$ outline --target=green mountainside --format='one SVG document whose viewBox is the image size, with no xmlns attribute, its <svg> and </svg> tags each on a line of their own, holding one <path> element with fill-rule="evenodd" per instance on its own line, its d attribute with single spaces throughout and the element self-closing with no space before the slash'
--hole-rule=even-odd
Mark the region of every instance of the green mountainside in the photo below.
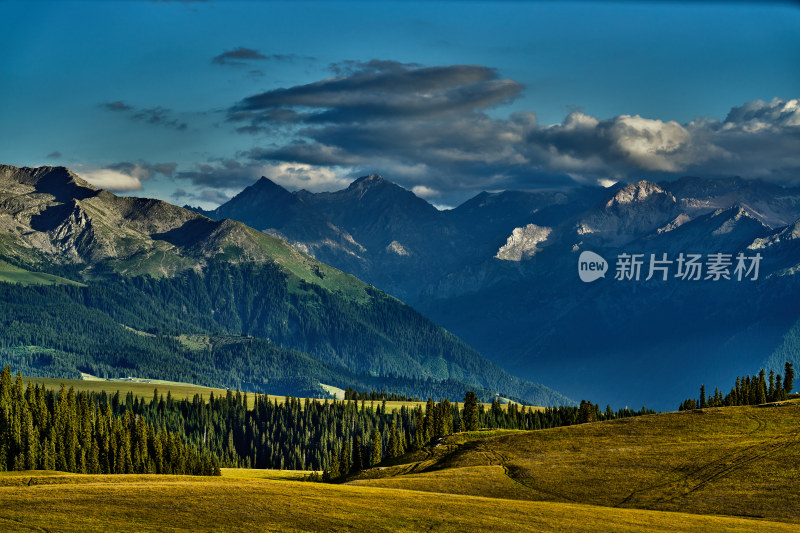
<svg viewBox="0 0 800 533">
<path fill-rule="evenodd" d="M 278 239 L 231 220 L 214 221 L 196 213 L 157 200 L 121 197 L 96 189 L 63 167 L 18 168 L 0 165 L 0 280 L 20 283 L 0 283 L 0 361 L 33 376 L 76 377 L 80 371 L 101 376 L 131 375 L 279 393 L 320 393 L 318 381 L 361 389 L 379 389 L 422 396 L 463 398 L 464 391 L 475 387 L 485 399 L 496 393 L 542 405 L 569 403 L 569 399 L 545 387 L 514 378 L 463 342 L 401 302 L 347 274 L 319 262 Z M 184 335 L 201 335 L 209 340 L 204 343 L 186 343 Z"/>
</svg>

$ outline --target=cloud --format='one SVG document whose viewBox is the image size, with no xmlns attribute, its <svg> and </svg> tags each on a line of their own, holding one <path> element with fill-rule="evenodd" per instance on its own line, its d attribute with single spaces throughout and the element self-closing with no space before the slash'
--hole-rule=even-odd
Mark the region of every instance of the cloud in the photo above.
<svg viewBox="0 0 800 533">
<path fill-rule="evenodd" d="M 197 186 L 208 187 L 218 191 L 238 192 L 263 176 L 291 190 L 305 189 L 314 192 L 334 190 L 346 187 L 353 179 L 344 176 L 338 169 L 301 163 L 264 162 L 252 159 L 242 161 L 234 159 L 224 159 L 198 165 L 193 170 L 176 173 L 176 178 L 188 181 Z"/>
<path fill-rule="evenodd" d="M 244 47 L 239 47 L 232 50 L 228 50 L 212 58 L 211 62 L 218 65 L 236 66 L 239 67 L 246 65 L 252 61 L 270 61 L 289 62 L 299 60 L 314 61 L 315 57 L 304 56 L 300 56 L 293 54 L 271 54 L 267 55 L 263 54 L 257 50 Z M 263 75 L 261 71 L 254 71 L 250 71 L 251 75 L 255 72 L 259 75 Z"/>
<path fill-rule="evenodd" d="M 137 108 L 126 103 L 123 101 L 120 100 L 101 104 L 104 109 L 115 112 L 125 112 L 132 120 L 142 121 L 149 124 L 158 125 L 182 131 L 187 129 L 187 123 L 180 120 L 174 117 L 170 109 L 159 106 L 151 108 Z"/>
<path fill-rule="evenodd" d="M 179 171 L 175 175 L 176 179 L 186 180 L 195 185 L 219 189 L 238 190 L 250 185 L 261 176 L 258 169 L 265 164 L 231 159 L 222 159 L 196 165 L 192 170 Z"/>
<path fill-rule="evenodd" d="M 167 177 L 173 177 L 177 167 L 177 164 L 173 162 L 165 163 L 150 163 L 140 160 L 136 163 L 128 162 L 120 162 L 108 166 L 109 169 L 118 171 L 141 180 L 148 180 L 157 174 L 160 174 Z"/>
<path fill-rule="evenodd" d="M 177 167 L 177 163 L 149 163 L 141 160 L 135 163 L 129 162 L 114 163 L 103 168 L 84 167 L 76 166 L 78 174 L 94 186 L 114 192 L 127 192 L 141 190 L 143 186 L 142 182 L 149 180 L 158 174 L 168 177 L 174 176 Z"/>
<path fill-rule="evenodd" d="M 57 151 L 53 151 L 46 156 L 46 158 L 51 159 L 60 159 L 62 156 L 61 152 Z"/>
<path fill-rule="evenodd" d="M 503 78 L 495 69 L 478 65 L 427 66 L 375 60 L 367 62 L 347 61 L 330 65 L 333 76 L 313 83 L 257 93 L 239 101 L 228 110 L 227 119 L 242 134 L 272 133 L 271 143 L 237 154 L 237 163 L 253 171 L 267 165 L 280 169 L 288 165 L 308 173 L 320 168 L 341 177 L 379 172 L 422 196 L 436 190 L 439 203 L 456 203 L 481 190 L 546 188 L 637 179 L 667 179 L 681 175 L 711 176 L 730 175 L 766 179 L 780 183 L 800 184 L 800 100 L 791 99 L 756 100 L 731 109 L 723 120 L 699 118 L 684 124 L 666 117 L 649 117 L 632 113 L 609 117 L 594 117 L 582 111 L 571 111 L 561 122 L 542 125 L 532 111 L 517 111 L 503 116 L 501 108 L 519 97 L 524 86 L 513 80 Z M 329 178 L 318 182 L 331 187 L 337 180 Z"/>
<path fill-rule="evenodd" d="M 144 121 L 150 124 L 161 125 L 167 127 L 174 128 L 181 131 L 187 129 L 187 124 L 171 116 L 171 110 L 159 106 L 154 108 L 139 109 L 133 114 L 132 119 Z"/>
<path fill-rule="evenodd" d="M 345 74 L 306 85 L 268 91 L 245 98 L 232 108 L 229 115 L 230 120 L 247 120 L 256 126 L 261 120 L 273 121 L 275 110 L 292 111 L 296 117 L 301 109 L 313 109 L 311 113 L 301 115 L 305 123 L 348 123 L 385 119 L 439 116 L 490 108 L 514 100 L 522 90 L 522 85 L 512 80 L 500 78 L 496 70 L 488 67 L 464 65 L 437 67 L 423 67 L 395 62 L 374 60 L 366 63 L 351 63 L 347 69 L 335 67 L 336 71 Z"/>
<path fill-rule="evenodd" d="M 133 109 L 133 107 L 120 100 L 101 104 L 101 107 L 103 107 L 110 111 L 120 112 L 125 111 L 129 111 Z"/>
<path fill-rule="evenodd" d="M 226 51 L 212 58 L 212 63 L 220 65 L 244 65 L 246 61 L 266 60 L 267 57 L 256 50 L 243 47 L 239 47 L 235 49 Z"/>
<path fill-rule="evenodd" d="M 422 198 L 431 198 L 435 197 L 440 196 L 440 192 L 436 190 L 426 186 L 422 185 L 418 185 L 413 187 L 411 191 L 416 195 Z"/>
<path fill-rule="evenodd" d="M 127 174 L 113 169 L 97 169 L 95 170 L 87 170 L 81 171 L 79 175 L 88 182 L 94 186 L 114 192 L 128 192 L 142 189 L 142 184 L 139 178 Z"/>
</svg>

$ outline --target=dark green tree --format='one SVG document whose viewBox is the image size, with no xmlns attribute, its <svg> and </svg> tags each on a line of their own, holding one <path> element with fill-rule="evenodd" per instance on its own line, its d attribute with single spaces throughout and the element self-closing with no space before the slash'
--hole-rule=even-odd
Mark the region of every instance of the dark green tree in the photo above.
<svg viewBox="0 0 800 533">
<path fill-rule="evenodd" d="M 792 363 L 786 361 L 785 366 L 783 385 L 783 388 L 786 394 L 788 394 L 792 392 L 794 384 L 794 372 Z"/>
<path fill-rule="evenodd" d="M 477 430 L 479 426 L 478 407 L 477 397 L 473 391 L 468 391 L 465 396 L 462 418 L 464 422 L 464 431 L 473 431 Z"/>
</svg>

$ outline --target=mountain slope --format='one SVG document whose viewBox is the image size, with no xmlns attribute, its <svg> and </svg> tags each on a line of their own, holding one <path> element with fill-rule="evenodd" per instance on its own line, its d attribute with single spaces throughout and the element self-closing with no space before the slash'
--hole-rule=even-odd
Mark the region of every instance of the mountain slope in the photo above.
<svg viewBox="0 0 800 533">
<path fill-rule="evenodd" d="M 799 435 L 796 420 L 800 413 L 800 404 L 792 402 L 778 406 L 762 407 L 729 407 L 659 414 L 535 431 L 505 431 L 452 435 L 426 458 L 392 467 L 368 470 L 347 483 L 351 485 L 482 496 L 505 499 L 579 503 L 615 508 L 634 508 L 697 514 L 747 516 L 795 524 L 799 521 L 794 511 L 800 503 L 794 484 L 794 465 L 800 456 Z"/>
<path fill-rule="evenodd" d="M 29 369 L 48 369 L 75 375 L 79 366 L 99 375 L 140 372 L 159 377 L 223 386 L 249 385 L 261 390 L 277 379 L 325 379 L 346 386 L 387 385 L 393 379 L 410 395 L 437 389 L 424 380 L 440 383 L 442 391 L 465 390 L 472 386 L 548 404 L 569 401 L 551 390 L 512 377 L 454 336 L 395 299 L 290 247 L 287 243 L 231 220 L 216 221 L 161 201 L 120 197 L 94 188 L 64 168 L 0 168 L 0 244 L 0 259 L 26 271 L 50 272 L 89 285 L 85 287 L 60 286 L 27 288 L 4 285 L 2 346 L 6 357 Z M 231 342 L 213 344 L 199 352 L 180 344 L 179 335 L 192 334 L 231 338 Z M 171 372 L 170 376 L 156 376 L 159 370 Z"/>
<path fill-rule="evenodd" d="M 796 228 L 800 215 L 800 189 L 737 178 L 703 179 L 689 177 L 670 182 L 640 181 L 606 188 L 588 187 L 549 191 L 484 192 L 452 210 L 437 212 L 414 195 L 373 176 L 359 179 L 347 189 L 331 193 L 281 192 L 281 198 L 296 198 L 290 220 L 323 220 L 358 244 L 337 255 L 278 220 L 274 222 L 291 242 L 392 294 L 398 295 L 515 374 L 545 381 L 574 396 L 628 405 L 669 408 L 675 398 L 693 394 L 696 383 L 733 380 L 776 353 L 800 315 L 795 299 L 800 290 L 800 247 Z M 730 283 L 680 280 L 674 278 L 678 254 L 722 254 L 751 256 L 762 253 L 759 280 Z M 647 278 L 649 263 L 644 265 L 639 283 L 614 281 L 617 255 L 625 253 L 671 257 L 672 278 L 665 282 Z M 591 284 L 580 283 L 577 274 L 578 255 L 588 249 L 609 260 L 609 275 Z M 239 217 L 233 202 L 220 207 L 230 217 Z M 272 189 L 251 201 L 268 204 Z M 256 219 L 254 226 L 270 231 Z"/>
</svg>

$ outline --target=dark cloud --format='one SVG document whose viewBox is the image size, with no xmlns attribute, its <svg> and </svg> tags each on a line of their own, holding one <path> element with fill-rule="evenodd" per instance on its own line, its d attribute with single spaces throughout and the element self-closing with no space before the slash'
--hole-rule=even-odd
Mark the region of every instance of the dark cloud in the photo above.
<svg viewBox="0 0 800 533">
<path fill-rule="evenodd" d="M 313 109 L 311 113 L 303 113 L 303 121 L 309 123 L 337 123 L 360 122 L 378 119 L 397 119 L 449 115 L 491 108 L 512 101 L 521 93 L 522 85 L 512 80 L 500 78 L 495 69 L 481 66 L 462 65 L 439 67 L 421 67 L 389 61 L 373 61 L 368 63 L 353 63 L 347 74 L 306 85 L 268 91 L 244 99 L 230 110 L 229 119 L 234 120 L 249 120 L 252 125 L 270 121 L 276 110 L 298 112 L 305 109 Z"/>
<path fill-rule="evenodd" d="M 230 200 L 230 196 L 227 195 L 217 190 L 209 189 L 203 189 L 198 194 L 194 195 L 196 199 L 201 201 L 220 205 Z"/>
<path fill-rule="evenodd" d="M 135 162 L 119 162 L 105 167 L 139 179 L 143 181 L 148 180 L 158 174 L 168 177 L 173 177 L 177 168 L 177 164 L 173 162 L 163 163 L 149 163 L 142 160 Z"/>
<path fill-rule="evenodd" d="M 517 82 L 501 78 L 495 69 L 479 66 L 424 67 L 388 61 L 348 62 L 331 65 L 335 77 L 304 85 L 267 91 L 245 98 L 229 110 L 227 119 L 243 133 L 281 132 L 285 142 L 238 154 L 251 162 L 310 166 L 316 169 L 337 169 L 341 174 L 381 172 L 409 188 L 422 185 L 448 202 L 448 194 L 485 189 L 550 187 L 568 184 L 643 178 L 660 179 L 683 174 L 702 175 L 737 175 L 788 183 L 800 183 L 800 101 L 775 98 L 772 102 L 754 101 L 732 109 L 724 121 L 700 119 L 687 123 L 629 115 L 598 119 L 575 109 L 561 123 L 541 125 L 533 112 L 516 112 L 504 118 L 486 111 L 516 99 L 523 87 Z"/>
<path fill-rule="evenodd" d="M 243 47 L 239 47 L 233 50 L 229 50 L 222 53 L 212 59 L 212 63 L 220 65 L 242 65 L 245 61 L 266 60 L 267 57 L 256 50 Z"/>
<path fill-rule="evenodd" d="M 61 152 L 57 151 L 54 151 L 52 152 L 46 156 L 46 158 L 51 159 L 60 159 L 62 156 Z"/>
<path fill-rule="evenodd" d="M 260 177 L 259 168 L 263 163 L 244 162 L 233 159 L 224 159 L 197 165 L 193 170 L 177 172 L 174 176 L 179 179 L 187 180 L 199 186 L 228 189 L 240 189 L 247 186 Z"/>
<path fill-rule="evenodd" d="M 187 129 L 187 124 L 172 116 L 171 110 L 159 106 L 154 108 L 149 108 L 139 109 L 132 115 L 132 119 L 144 121 L 147 123 L 176 129 L 182 131 Z"/>
<path fill-rule="evenodd" d="M 158 125 L 182 131 L 187 129 L 187 123 L 180 120 L 175 117 L 170 109 L 159 106 L 152 108 L 137 108 L 120 100 L 118 101 L 101 104 L 102 107 L 110 111 L 127 113 L 131 119 L 145 122 L 149 124 Z"/>
<path fill-rule="evenodd" d="M 133 109 L 133 107 L 127 104 L 120 100 L 101 104 L 101 106 L 110 111 L 129 111 Z"/>
<path fill-rule="evenodd" d="M 315 58 L 307 56 L 300 56 L 293 54 L 271 54 L 267 55 L 263 54 L 257 50 L 244 47 L 239 47 L 232 50 L 225 51 L 211 59 L 212 63 L 219 65 L 236 66 L 243 66 L 252 61 L 270 61 L 289 62 L 297 60 L 315 60 Z"/>
</svg>

